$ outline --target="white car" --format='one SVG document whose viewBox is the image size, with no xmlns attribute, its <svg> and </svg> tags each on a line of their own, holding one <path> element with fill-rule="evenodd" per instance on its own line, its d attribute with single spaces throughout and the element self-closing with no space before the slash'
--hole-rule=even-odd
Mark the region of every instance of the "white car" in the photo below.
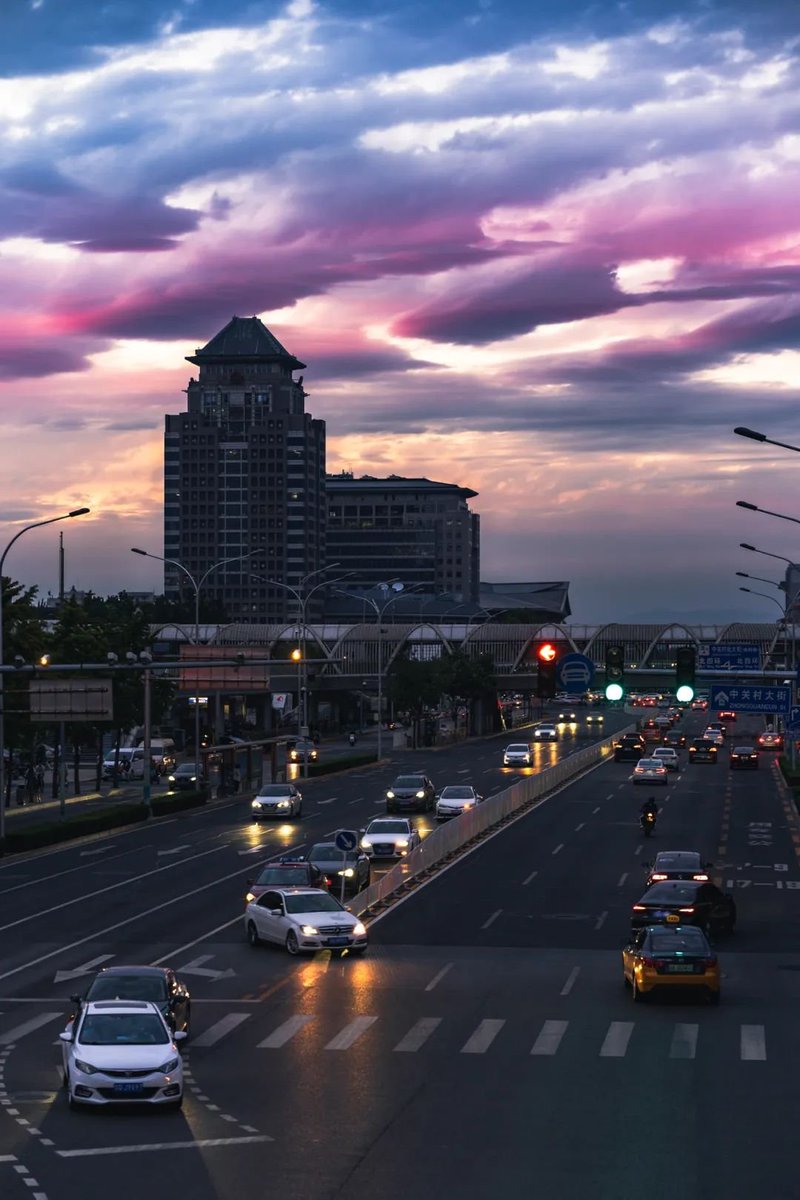
<svg viewBox="0 0 800 1200">
<path fill-rule="evenodd" d="M 82 1105 L 100 1107 L 122 1103 L 180 1108 L 183 1100 L 183 1078 L 181 1058 L 176 1043 L 187 1036 L 184 1031 L 172 1033 L 155 1003 L 146 1001 L 110 1000 L 85 1003 L 76 1023 L 61 1033 L 64 1083 L 71 1109 Z"/>
<path fill-rule="evenodd" d="M 577 718 L 575 709 L 570 707 L 565 707 L 560 710 L 558 718 L 559 722 L 575 722 Z"/>
<path fill-rule="evenodd" d="M 668 771 L 675 771 L 679 770 L 680 764 L 680 759 L 675 749 L 671 747 L 658 747 L 653 750 L 651 758 L 662 760 Z"/>
<path fill-rule="evenodd" d="M 484 799 L 471 785 L 451 785 L 444 787 L 437 800 L 435 813 L 437 821 L 443 821 L 460 815 L 464 812 L 473 808 Z"/>
<path fill-rule="evenodd" d="M 265 817 L 302 817 L 302 793 L 293 783 L 264 784 L 251 802 L 251 817 L 257 821 Z"/>
<path fill-rule="evenodd" d="M 523 743 L 521 744 L 511 744 L 506 747 L 503 757 L 503 766 L 530 766 L 532 762 L 532 755 L 530 746 Z"/>
<path fill-rule="evenodd" d="M 371 859 L 404 857 L 420 844 L 421 839 L 419 833 L 407 818 L 388 817 L 373 819 L 362 833 L 360 845 L 362 849 Z"/>
<path fill-rule="evenodd" d="M 536 727 L 533 731 L 534 740 L 545 741 L 557 741 L 559 736 L 556 727 L 550 724 L 543 724 Z"/>
<path fill-rule="evenodd" d="M 714 742 L 717 746 L 724 746 L 725 742 L 725 736 L 721 729 L 714 727 L 710 727 L 705 730 L 702 736 L 705 740 Z"/>
<path fill-rule="evenodd" d="M 256 946 L 263 941 L 281 944 L 292 955 L 324 949 L 348 950 L 355 953 L 363 953 L 367 947 L 367 932 L 365 926 L 329 893 L 321 889 L 301 888 L 275 888 L 268 890 L 246 906 L 244 920 L 246 936 L 251 946 Z"/>
<path fill-rule="evenodd" d="M 668 784 L 668 773 L 666 765 L 659 758 L 648 757 L 639 759 L 630 778 L 634 784 L 646 783 L 651 784 L 659 783 L 664 785 Z"/>
</svg>

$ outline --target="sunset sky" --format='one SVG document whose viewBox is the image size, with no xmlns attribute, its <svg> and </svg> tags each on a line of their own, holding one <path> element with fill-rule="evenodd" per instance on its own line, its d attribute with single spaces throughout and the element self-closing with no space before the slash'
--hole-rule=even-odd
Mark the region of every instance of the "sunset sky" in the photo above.
<svg viewBox="0 0 800 1200">
<path fill-rule="evenodd" d="M 162 416 L 186 407 L 182 390 L 195 369 L 184 360 L 234 316 L 258 314 L 290 351 L 305 362 L 310 412 L 328 422 L 328 470 L 419 475 L 470 486 L 479 491 L 485 580 L 570 580 L 574 621 L 775 619 L 775 604 L 739 593 L 736 569 L 778 580 L 784 564 L 738 549 L 741 540 L 786 557 L 800 556 L 796 526 L 734 507 L 738 498 L 800 518 L 800 457 L 733 436 L 738 423 L 800 445 L 800 5 L 792 1 L 586 4 L 568 0 L 292 0 L 3 0 L 0 16 L 0 348 L 2 547 L 22 524 L 86 503 L 94 513 L 65 526 L 68 584 L 102 593 L 162 586 L 157 566 L 128 553 L 133 544 L 162 552 Z M 47 591 L 57 588 L 57 527 L 29 533 L 9 555 L 4 573 Z"/>
</svg>

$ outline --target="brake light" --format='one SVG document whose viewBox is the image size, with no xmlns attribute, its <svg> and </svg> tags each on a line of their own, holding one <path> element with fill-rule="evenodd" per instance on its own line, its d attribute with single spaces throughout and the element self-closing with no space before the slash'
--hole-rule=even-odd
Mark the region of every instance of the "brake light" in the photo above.
<svg viewBox="0 0 800 1200">
<path fill-rule="evenodd" d="M 658 873 L 651 876 L 653 881 L 666 881 L 669 877 L 665 874 Z"/>
<path fill-rule="evenodd" d="M 692 913 L 695 911 L 694 907 L 681 907 L 678 911 L 682 913 Z"/>
<path fill-rule="evenodd" d="M 325 880 L 327 885 L 330 886 L 333 882 L 333 881 L 332 877 L 325 876 Z"/>
<path fill-rule="evenodd" d="M 643 966 L 651 968 L 660 969 L 664 967 L 665 963 L 663 959 L 655 959 L 649 956 L 643 956 L 641 960 Z"/>
<path fill-rule="evenodd" d="M 703 963 L 704 967 L 708 968 L 713 967 L 717 965 L 717 956 L 711 956 L 704 958 Z"/>
<path fill-rule="evenodd" d="M 639 904 L 635 904 L 633 907 L 633 911 L 646 911 L 646 906 Z"/>
<path fill-rule="evenodd" d="M 702 882 L 708 881 L 708 874 L 694 874 L 692 877 L 693 881 L 704 881 Z"/>
</svg>

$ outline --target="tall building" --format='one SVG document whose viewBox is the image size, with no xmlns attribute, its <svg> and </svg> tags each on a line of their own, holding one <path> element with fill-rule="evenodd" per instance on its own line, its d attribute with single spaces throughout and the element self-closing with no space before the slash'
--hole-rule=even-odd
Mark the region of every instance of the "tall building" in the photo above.
<svg viewBox="0 0 800 1200">
<path fill-rule="evenodd" d="M 398 581 L 432 595 L 450 592 L 456 601 L 477 601 L 479 593 L 480 565 L 480 537 L 479 516 L 471 511 L 467 501 L 478 494 L 471 489 L 421 478 L 355 476 L 345 472 L 327 477 L 328 520 L 327 533 L 328 561 L 339 564 L 336 573 L 350 572 L 345 587 L 366 589 L 385 581 Z"/>
<path fill-rule="evenodd" d="M 213 569 L 204 583 L 201 598 L 212 598 L 223 605 L 231 622 L 270 623 L 293 618 L 298 609 L 290 592 L 272 581 L 301 589 L 303 578 L 325 566 L 325 423 L 305 412 L 306 391 L 293 373 L 304 368 L 256 317 L 234 317 L 211 341 L 186 359 L 200 370 L 187 386 L 187 412 L 165 416 L 165 558 L 177 560 L 198 580 L 220 562 L 262 549 L 261 553 Z M 169 596 L 187 595 L 185 573 L 165 563 L 165 592 Z M 311 600 L 306 616 L 315 618 L 322 607 Z"/>
</svg>

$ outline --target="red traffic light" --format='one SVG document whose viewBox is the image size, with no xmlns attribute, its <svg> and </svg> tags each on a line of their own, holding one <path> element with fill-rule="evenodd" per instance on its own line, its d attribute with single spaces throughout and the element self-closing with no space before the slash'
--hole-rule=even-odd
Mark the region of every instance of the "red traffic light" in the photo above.
<svg viewBox="0 0 800 1200">
<path fill-rule="evenodd" d="M 540 661 L 548 663 L 553 662 L 557 656 L 557 649 L 550 643 L 545 643 L 537 648 L 537 656 Z"/>
</svg>

